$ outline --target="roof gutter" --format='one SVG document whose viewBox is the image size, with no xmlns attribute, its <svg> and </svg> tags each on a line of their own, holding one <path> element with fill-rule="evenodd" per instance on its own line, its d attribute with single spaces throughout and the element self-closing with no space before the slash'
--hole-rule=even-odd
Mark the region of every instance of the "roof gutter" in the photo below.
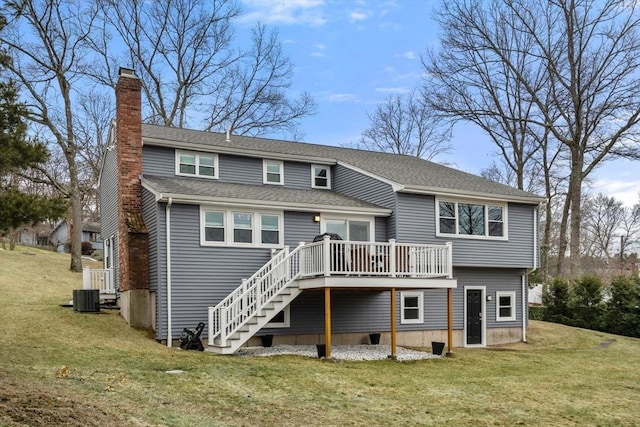
<svg viewBox="0 0 640 427">
<path fill-rule="evenodd" d="M 451 189 L 446 189 L 444 192 L 442 188 L 436 187 L 410 186 L 405 186 L 398 192 L 418 194 L 432 195 L 450 197 L 461 197 L 470 199 L 487 200 L 486 199 L 507 202 L 514 202 L 537 205 L 546 200 L 545 198 L 537 196 L 526 196 L 508 195 L 480 192 L 475 192 Z"/>
</svg>

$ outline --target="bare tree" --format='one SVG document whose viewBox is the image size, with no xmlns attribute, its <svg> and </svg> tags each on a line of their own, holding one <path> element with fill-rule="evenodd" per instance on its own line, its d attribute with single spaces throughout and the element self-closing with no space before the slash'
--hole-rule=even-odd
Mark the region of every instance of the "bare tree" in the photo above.
<svg viewBox="0 0 640 427">
<path fill-rule="evenodd" d="M 7 28 L 0 34 L 0 42 L 14 60 L 7 68 L 20 85 L 22 92 L 27 98 L 27 118 L 36 126 L 47 141 L 52 141 L 53 147 L 58 149 L 66 165 L 66 179 L 61 179 L 46 168 L 39 169 L 41 175 L 70 201 L 71 237 L 71 271 L 81 271 L 82 189 L 79 159 L 80 149 L 77 140 L 77 111 L 74 89 L 81 85 L 83 77 L 89 68 L 86 58 L 87 51 L 84 42 L 91 32 L 95 15 L 82 1 L 68 0 L 18 0 L 5 2 L 4 9 L 8 16 Z"/>
<path fill-rule="evenodd" d="M 99 2 L 103 25 L 92 41 L 94 50 L 103 57 L 101 65 L 95 67 L 94 77 L 114 87 L 116 63 L 123 60 L 112 51 L 111 29 L 126 46 L 125 58 L 135 67 L 140 67 L 144 93 L 148 106 L 146 121 L 170 126 L 183 127 L 197 122 L 206 130 L 231 131 L 237 134 L 256 135 L 280 131 L 289 131 L 294 134 L 298 119 L 313 113 L 315 108 L 314 100 L 304 92 L 295 101 L 289 98 L 287 92 L 291 82 L 293 67 L 282 51 L 277 32 L 268 32 L 262 24 L 253 29 L 252 48 L 246 51 L 238 50 L 233 46 L 234 36 L 231 21 L 241 13 L 234 0 L 172 0 L 153 2 L 103 0 Z"/>
<path fill-rule="evenodd" d="M 599 194 L 595 196 L 587 197 L 583 205 L 584 222 L 583 227 L 583 248 L 582 253 L 587 256 L 604 257 L 610 262 L 614 257 L 613 247 L 617 240 L 625 213 L 624 207 L 621 201 L 617 200 L 613 197 L 609 197 L 603 194 Z"/>
<path fill-rule="evenodd" d="M 362 134 L 362 138 L 357 145 L 366 149 L 414 156 L 432 160 L 450 150 L 451 126 L 417 93 L 414 91 L 407 95 L 390 95 L 383 103 L 378 104 L 373 114 L 368 114 L 370 125 Z"/>
<path fill-rule="evenodd" d="M 450 88 L 457 84 L 469 89 L 474 100 L 479 88 L 487 88 L 490 95 L 496 79 L 493 72 L 503 70 L 497 77 L 499 84 L 505 85 L 504 76 L 509 76 L 516 86 L 511 90 L 504 90 L 494 105 L 501 105 L 499 115 L 528 128 L 542 128 L 565 148 L 569 169 L 568 190 L 565 204 L 570 230 L 570 269 L 573 276 L 580 272 L 581 202 L 583 183 L 596 166 L 616 155 L 638 156 L 638 125 L 640 118 L 640 86 L 637 82 L 637 74 L 640 69 L 640 18 L 636 3 L 623 0 L 596 2 L 589 0 L 535 0 L 526 2 L 501 0 L 482 2 L 474 0 L 452 0 L 444 3 L 436 17 L 443 27 L 442 52 L 431 57 L 426 69 L 446 71 L 434 74 L 440 82 Z M 470 115 L 477 111 L 484 115 L 488 108 L 482 103 L 469 103 L 466 108 Z M 462 76 L 486 67 L 491 71 L 482 73 L 469 84 Z M 524 102 L 527 109 L 521 110 L 508 107 Z M 447 57 L 457 61 L 447 68 Z"/>
</svg>

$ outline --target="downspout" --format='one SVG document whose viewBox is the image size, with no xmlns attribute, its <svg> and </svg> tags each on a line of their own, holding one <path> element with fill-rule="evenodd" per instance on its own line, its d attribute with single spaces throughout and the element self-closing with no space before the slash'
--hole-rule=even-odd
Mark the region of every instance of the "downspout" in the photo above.
<svg viewBox="0 0 640 427">
<path fill-rule="evenodd" d="M 172 198 L 169 198 L 165 209 L 166 229 L 166 245 L 167 279 L 167 326 L 168 330 L 167 335 L 167 347 L 172 347 L 172 320 L 171 281 L 171 262 L 170 229 L 170 211 L 172 204 Z"/>
<path fill-rule="evenodd" d="M 526 275 L 522 275 L 522 313 L 522 338 L 523 342 L 527 343 L 526 335 L 527 313 L 527 299 L 525 292 L 527 292 L 527 284 Z"/>
</svg>

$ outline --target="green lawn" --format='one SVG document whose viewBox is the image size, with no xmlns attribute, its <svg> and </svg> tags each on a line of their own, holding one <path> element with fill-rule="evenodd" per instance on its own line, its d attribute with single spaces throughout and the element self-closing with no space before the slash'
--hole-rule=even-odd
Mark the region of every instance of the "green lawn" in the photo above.
<svg viewBox="0 0 640 427">
<path fill-rule="evenodd" d="M 152 340 L 147 332 L 130 329 L 114 310 L 96 314 L 75 312 L 60 305 L 70 300 L 73 289 L 81 288 L 81 274 L 68 273 L 69 257 L 25 247 L 14 251 L 0 251 L 0 425 L 162 425 L 191 426 L 234 425 L 511 425 L 638 425 L 640 421 L 640 340 L 533 321 L 528 331 L 529 343 L 488 349 L 457 349 L 453 358 L 407 362 L 382 361 L 333 363 L 294 356 L 242 358 L 170 349 Z M 616 341 L 604 349 L 598 345 L 611 337 Z M 184 374 L 167 374 L 167 370 L 183 370 Z"/>
</svg>

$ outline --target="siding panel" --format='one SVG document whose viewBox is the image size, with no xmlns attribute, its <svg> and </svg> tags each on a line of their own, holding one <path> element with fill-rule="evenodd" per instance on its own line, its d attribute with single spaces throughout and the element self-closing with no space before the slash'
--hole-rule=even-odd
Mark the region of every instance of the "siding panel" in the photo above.
<svg viewBox="0 0 640 427">
<path fill-rule="evenodd" d="M 291 162 L 284 161 L 284 182 L 286 187 L 301 189 L 311 189 L 311 166 L 309 163 Z"/>
<path fill-rule="evenodd" d="M 396 238 L 396 194 L 390 185 L 352 170 L 338 164 L 334 169 L 334 171 L 332 187 L 334 191 L 353 197 L 390 209 L 395 210 L 386 221 L 387 230 L 385 238 L 380 240 L 387 240 L 392 238 Z"/>
<path fill-rule="evenodd" d="M 175 150 L 171 148 L 145 145 L 143 147 L 143 174 L 165 176 L 175 176 Z"/>
<path fill-rule="evenodd" d="M 405 194 L 399 193 L 398 198 L 398 240 L 402 242 L 408 242 L 432 244 L 442 244 L 448 241 L 453 242 L 453 261 L 455 266 L 498 267 L 532 267 L 534 238 L 533 233 L 533 206 L 513 203 L 508 203 L 508 241 L 472 239 L 460 238 L 454 236 L 436 237 L 435 197 L 431 196 Z"/>
<path fill-rule="evenodd" d="M 263 181 L 263 166 L 262 159 L 228 155 L 219 155 L 219 180 L 222 182 L 256 185 L 262 185 Z"/>
</svg>

